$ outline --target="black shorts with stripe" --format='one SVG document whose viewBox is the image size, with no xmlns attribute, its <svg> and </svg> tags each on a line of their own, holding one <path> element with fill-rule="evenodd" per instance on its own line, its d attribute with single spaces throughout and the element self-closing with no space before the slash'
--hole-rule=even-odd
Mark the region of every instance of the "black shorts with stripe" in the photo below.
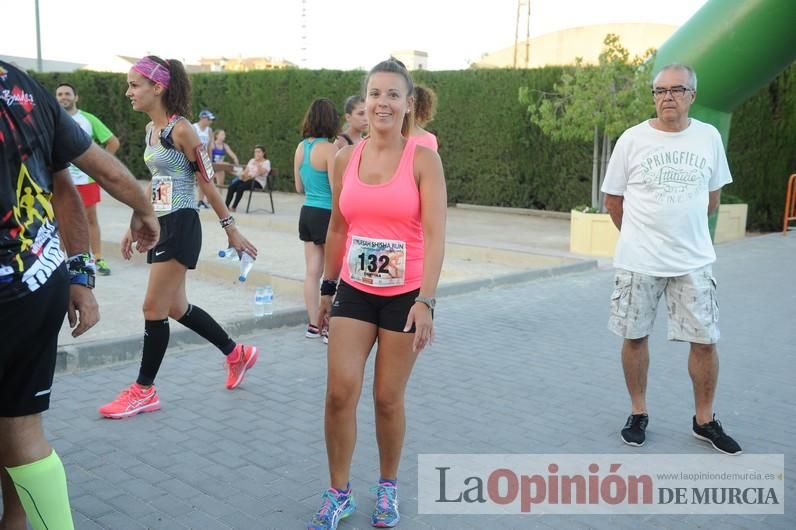
<svg viewBox="0 0 796 530">
<path fill-rule="evenodd" d="M 18 417 L 41 413 L 49 408 L 51 390 L 57 355 L 57 340 L 69 303 L 69 275 L 63 263 L 42 286 L 32 293 L 12 301 L 0 304 L 0 321 L 5 331 L 0 342 L 0 417 Z"/>
</svg>

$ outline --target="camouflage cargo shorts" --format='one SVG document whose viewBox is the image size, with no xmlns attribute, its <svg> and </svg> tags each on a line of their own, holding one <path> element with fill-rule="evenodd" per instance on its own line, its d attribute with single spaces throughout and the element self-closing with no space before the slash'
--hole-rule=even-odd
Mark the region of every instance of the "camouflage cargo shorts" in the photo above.
<svg viewBox="0 0 796 530">
<path fill-rule="evenodd" d="M 685 275 L 673 277 L 658 277 L 617 269 L 615 277 L 615 288 L 611 298 L 611 313 L 608 326 L 611 331 L 624 338 L 635 339 L 646 337 L 651 333 L 661 295 L 665 294 L 668 314 L 668 339 L 703 344 L 714 344 L 719 340 L 720 334 L 718 326 L 719 310 L 716 293 L 717 287 L 716 281 L 712 273 L 712 267 L 709 265 Z"/>
</svg>

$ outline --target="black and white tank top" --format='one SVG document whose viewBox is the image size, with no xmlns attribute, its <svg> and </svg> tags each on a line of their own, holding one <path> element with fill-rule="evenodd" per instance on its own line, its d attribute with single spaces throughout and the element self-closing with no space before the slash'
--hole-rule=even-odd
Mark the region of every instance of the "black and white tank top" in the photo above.
<svg viewBox="0 0 796 530">
<path fill-rule="evenodd" d="M 154 127 L 152 123 L 147 126 L 146 137 L 146 147 L 144 153 L 144 160 L 152 176 L 151 187 L 151 199 L 156 215 L 162 216 L 184 208 L 195 208 L 196 204 L 194 194 L 195 176 L 188 159 L 182 152 L 175 148 L 171 140 L 171 135 L 174 127 L 179 120 L 184 118 L 176 115 L 171 117 L 168 124 L 161 133 L 156 145 L 151 145 L 151 135 Z"/>
</svg>

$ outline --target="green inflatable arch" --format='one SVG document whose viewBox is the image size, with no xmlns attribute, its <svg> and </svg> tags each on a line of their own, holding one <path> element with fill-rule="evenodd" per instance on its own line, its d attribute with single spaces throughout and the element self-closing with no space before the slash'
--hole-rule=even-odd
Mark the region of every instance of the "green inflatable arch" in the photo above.
<svg viewBox="0 0 796 530">
<path fill-rule="evenodd" d="M 702 121 L 713 124 L 721 134 L 725 149 L 728 143 L 732 112 L 741 104 L 796 60 L 796 0 L 710 0 L 659 48 L 653 70 L 655 74 L 667 64 L 677 63 L 691 65 L 698 76 L 697 98 L 689 114 Z M 709 219 L 711 237 L 714 236 L 718 210 Z"/>
<path fill-rule="evenodd" d="M 659 48 L 653 70 L 657 73 L 666 64 L 679 63 L 691 65 L 698 74 L 698 95 L 690 115 L 717 127 L 727 147 L 732 111 L 773 79 L 796 59 L 796 0 L 710 0 Z"/>
</svg>

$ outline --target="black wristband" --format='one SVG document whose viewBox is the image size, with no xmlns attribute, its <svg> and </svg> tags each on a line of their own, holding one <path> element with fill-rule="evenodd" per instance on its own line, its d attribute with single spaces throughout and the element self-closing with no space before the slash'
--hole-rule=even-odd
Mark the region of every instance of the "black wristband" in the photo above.
<svg viewBox="0 0 796 530">
<path fill-rule="evenodd" d="M 330 296 L 335 294 L 337 289 L 337 280 L 329 280 L 325 279 L 321 281 L 320 294 L 323 296 Z"/>
</svg>

